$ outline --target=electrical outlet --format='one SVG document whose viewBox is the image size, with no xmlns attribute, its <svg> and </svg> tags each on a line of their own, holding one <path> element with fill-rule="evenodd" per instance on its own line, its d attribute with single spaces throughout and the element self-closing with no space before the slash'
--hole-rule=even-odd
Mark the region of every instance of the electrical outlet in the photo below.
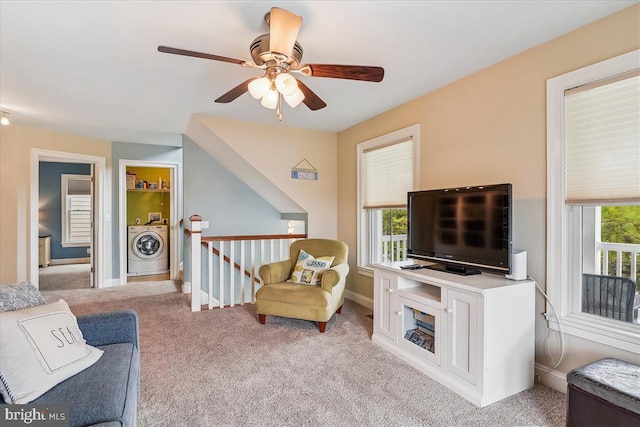
<svg viewBox="0 0 640 427">
<path fill-rule="evenodd" d="M 137 217 L 135 221 L 136 225 L 139 225 L 140 223 L 140 219 L 138 218 Z"/>
<path fill-rule="evenodd" d="M 201 228 L 204 229 L 208 229 L 209 227 L 209 221 L 202 221 L 201 224 Z"/>
</svg>

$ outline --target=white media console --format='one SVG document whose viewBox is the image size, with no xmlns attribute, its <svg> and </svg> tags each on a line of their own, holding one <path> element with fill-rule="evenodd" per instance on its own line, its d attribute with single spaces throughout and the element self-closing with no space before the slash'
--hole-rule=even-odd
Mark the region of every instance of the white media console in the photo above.
<svg viewBox="0 0 640 427">
<path fill-rule="evenodd" d="M 394 354 L 476 405 L 482 407 L 532 387 L 534 382 L 535 310 L 535 283 L 530 280 L 513 281 L 499 275 L 484 273 L 478 275 L 464 276 L 426 269 L 404 270 L 399 267 L 410 262 L 374 264 L 374 325 L 372 341 Z"/>
</svg>

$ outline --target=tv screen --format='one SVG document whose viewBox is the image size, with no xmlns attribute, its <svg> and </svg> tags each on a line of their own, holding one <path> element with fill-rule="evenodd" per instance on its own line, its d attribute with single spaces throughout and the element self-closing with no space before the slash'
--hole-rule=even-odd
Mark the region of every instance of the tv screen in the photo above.
<svg viewBox="0 0 640 427">
<path fill-rule="evenodd" d="M 505 273 L 510 273 L 510 258 L 512 243 L 511 216 L 512 208 L 512 184 L 498 184 L 481 186 L 408 192 L 408 230 L 407 257 L 433 261 L 438 265 L 429 267 L 461 274 L 478 274 L 482 270 Z"/>
</svg>

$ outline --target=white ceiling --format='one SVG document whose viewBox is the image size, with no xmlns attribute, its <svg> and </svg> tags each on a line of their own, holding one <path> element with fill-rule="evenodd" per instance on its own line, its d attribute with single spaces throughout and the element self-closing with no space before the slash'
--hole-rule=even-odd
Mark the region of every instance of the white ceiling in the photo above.
<svg viewBox="0 0 640 427">
<path fill-rule="evenodd" d="M 638 2 L 617 0 L 389 1 L 18 1 L 0 0 L 0 106 L 14 123 L 48 128 L 115 141 L 166 144 L 179 144 L 191 113 L 202 113 L 264 123 L 278 123 L 273 110 L 267 110 L 247 93 L 229 104 L 213 103 L 214 99 L 261 71 L 223 62 L 159 53 L 156 46 L 164 45 L 251 61 L 248 44 L 257 36 L 269 31 L 262 17 L 273 6 L 282 7 L 304 17 L 298 40 L 304 50 L 303 63 L 383 66 L 386 74 L 382 83 L 299 77 L 328 104 L 323 110 L 311 111 L 302 104 L 294 110 L 285 105 L 283 125 L 331 131 L 341 130 L 500 61 Z"/>
</svg>

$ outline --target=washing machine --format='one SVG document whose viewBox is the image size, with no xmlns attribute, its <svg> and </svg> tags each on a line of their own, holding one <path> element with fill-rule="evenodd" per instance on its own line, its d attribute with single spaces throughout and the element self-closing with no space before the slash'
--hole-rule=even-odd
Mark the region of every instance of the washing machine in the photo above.
<svg viewBox="0 0 640 427">
<path fill-rule="evenodd" d="M 168 244 L 168 233 L 166 225 L 146 225 L 142 226 L 128 226 L 128 275 L 146 275 L 166 273 L 169 269 Z"/>
</svg>

